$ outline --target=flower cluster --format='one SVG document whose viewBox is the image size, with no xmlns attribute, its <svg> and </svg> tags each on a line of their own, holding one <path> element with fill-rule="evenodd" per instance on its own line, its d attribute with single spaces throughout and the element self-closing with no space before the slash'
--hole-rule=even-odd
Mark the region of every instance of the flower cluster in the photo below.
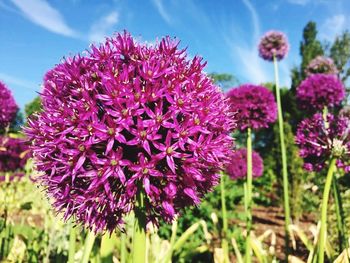
<svg viewBox="0 0 350 263">
<path fill-rule="evenodd" d="M 13 97 L 11 92 L 5 85 L 5 84 L 0 81 L 0 129 L 2 129 L 6 127 L 15 119 L 18 109 L 18 107 Z"/>
<path fill-rule="evenodd" d="M 317 73 L 324 74 L 329 74 L 334 75 L 338 74 L 338 70 L 334 63 L 334 62 L 331 58 L 322 56 L 317 56 L 317 57 L 310 61 L 310 62 L 306 68 L 305 70 L 305 74 L 308 76 L 314 74 L 319 74 Z"/>
<path fill-rule="evenodd" d="M 325 166 L 325 162 L 332 156 L 338 159 L 337 165 L 349 173 L 350 169 L 350 122 L 349 118 L 328 114 L 325 121 L 321 113 L 316 113 L 310 118 L 303 120 L 298 127 L 296 137 L 296 143 L 300 149 L 299 153 L 304 160 L 304 169 L 311 171 L 319 171 Z"/>
<path fill-rule="evenodd" d="M 312 111 L 322 110 L 326 107 L 333 107 L 339 105 L 345 96 L 345 89 L 343 84 L 335 75 L 320 74 L 311 75 L 301 83 L 297 89 L 297 97 L 299 104 L 300 108 L 305 110 Z"/>
<path fill-rule="evenodd" d="M 233 154 L 230 162 L 226 169 L 227 174 L 229 175 L 231 179 L 236 179 L 245 178 L 247 174 L 247 149 L 245 148 L 241 148 L 234 152 Z M 253 177 L 260 177 L 263 173 L 264 168 L 263 163 L 263 161 L 258 152 L 252 151 L 252 173 Z"/>
<path fill-rule="evenodd" d="M 0 136 L 0 172 L 15 172 L 19 170 L 23 170 L 27 160 L 29 157 L 28 148 L 25 143 L 22 139 L 13 138 L 2 136 Z"/>
<path fill-rule="evenodd" d="M 277 105 L 274 96 L 272 92 L 266 88 L 262 86 L 253 85 L 249 84 L 245 84 L 240 86 L 236 88 L 233 88 L 226 94 L 230 101 L 230 108 L 232 113 L 236 114 L 238 128 L 242 131 L 244 131 L 248 128 L 257 129 L 263 128 L 267 128 L 269 124 L 275 122 L 277 118 Z"/>
<path fill-rule="evenodd" d="M 268 31 L 261 39 L 258 48 L 260 57 L 261 57 L 265 60 L 269 61 L 273 61 L 274 57 L 278 60 L 280 60 L 284 58 L 287 54 L 289 49 L 289 46 L 287 38 L 285 34 L 281 32 L 277 31 Z"/>
<path fill-rule="evenodd" d="M 233 143 L 230 133 L 235 124 L 229 112 L 229 105 L 224 96 L 203 71 L 205 65 L 199 57 L 188 60 L 185 51 L 178 48 L 178 42 L 167 37 L 153 46 L 149 46 L 135 42 L 129 34 L 125 32 L 109 39 L 100 47 L 92 46 L 85 57 L 77 56 L 67 59 L 46 74 L 42 98 L 43 111 L 30 120 L 26 133 L 32 143 L 32 149 L 37 169 L 44 173 L 39 179 L 53 199 L 56 210 L 63 211 L 66 219 L 72 216 L 79 222 L 88 226 L 96 231 L 112 230 L 123 225 L 122 216 L 134 209 L 136 195 L 142 191 L 145 195 L 145 212 L 149 222 L 157 223 L 158 219 L 171 221 L 181 208 L 199 203 L 201 198 L 217 184 L 220 170 L 225 168 L 232 151 Z"/>
</svg>

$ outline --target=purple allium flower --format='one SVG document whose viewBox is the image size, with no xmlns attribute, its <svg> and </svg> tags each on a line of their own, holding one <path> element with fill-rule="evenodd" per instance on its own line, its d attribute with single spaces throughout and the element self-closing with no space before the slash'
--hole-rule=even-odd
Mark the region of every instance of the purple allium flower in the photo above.
<svg viewBox="0 0 350 263">
<path fill-rule="evenodd" d="M 236 113 L 235 118 L 237 118 L 237 123 L 238 127 L 242 132 L 248 128 L 257 129 L 263 128 L 267 128 L 269 124 L 275 122 L 277 118 L 277 105 L 273 93 L 268 89 L 262 86 L 253 85 L 249 84 L 245 84 L 240 86 L 236 88 L 232 88 L 227 94 L 227 96 L 230 100 L 230 108 L 231 112 Z"/>
<path fill-rule="evenodd" d="M 317 56 L 317 57 L 310 61 L 310 62 L 305 70 L 306 75 L 308 76 L 314 74 L 319 74 L 317 73 L 326 74 L 337 75 L 338 73 L 337 67 L 335 66 L 334 62 L 331 58 L 322 56 Z"/>
<path fill-rule="evenodd" d="M 29 127 L 26 132 L 31 142 L 37 169 L 44 174 L 37 179 L 46 187 L 48 195 L 52 197 L 57 211 L 63 211 L 66 219 L 72 216 L 79 222 L 97 231 L 106 230 L 112 231 L 123 224 L 122 216 L 134 208 L 136 192 L 145 192 L 146 218 L 156 224 L 158 220 L 171 221 L 181 208 L 199 203 L 201 198 L 217 184 L 219 176 L 218 172 L 223 169 L 229 160 L 233 144 L 230 132 L 235 125 L 229 112 L 229 104 L 224 96 L 203 71 L 205 65 L 199 57 L 188 60 L 185 51 L 178 49 L 178 42 L 166 37 L 153 46 L 136 43 L 128 33 L 108 39 L 100 47 L 92 46 L 86 57 L 78 56 L 67 59 L 45 75 L 42 99 L 44 110 L 29 121 Z"/>
<path fill-rule="evenodd" d="M 235 179 L 245 178 L 247 175 L 247 150 L 246 148 L 242 148 L 235 151 L 232 155 L 231 160 L 229 164 L 226 168 L 226 171 L 230 178 L 234 180 Z M 263 161 L 258 152 L 252 151 L 252 173 L 253 177 L 260 177 L 263 173 L 264 168 L 263 163 Z"/>
<path fill-rule="evenodd" d="M 6 127 L 15 119 L 18 109 L 18 107 L 13 97 L 11 92 L 5 85 L 5 84 L 0 81 L 0 129 L 2 129 Z"/>
<path fill-rule="evenodd" d="M 277 31 L 268 31 L 261 39 L 258 47 L 259 51 L 259 55 L 265 60 L 269 61 L 273 61 L 273 57 L 275 56 L 277 60 L 282 60 L 287 54 L 289 50 L 289 47 L 288 40 L 285 34 L 281 32 Z"/>
<path fill-rule="evenodd" d="M 296 137 L 296 144 L 300 147 L 299 154 L 304 160 L 304 169 L 311 171 L 320 171 L 324 166 L 326 161 L 332 156 L 336 157 L 338 160 L 337 165 L 349 173 L 350 169 L 350 133 L 349 135 L 350 127 L 350 119 L 343 117 L 330 114 L 327 115 L 327 122 L 326 124 L 321 113 L 316 113 L 310 118 L 303 120 L 298 126 Z"/>
<path fill-rule="evenodd" d="M 333 107 L 339 105 L 345 96 L 345 89 L 343 84 L 335 75 L 319 74 L 311 75 L 301 83 L 297 89 L 297 97 L 300 108 L 305 110 L 312 111 L 322 110 L 326 107 Z"/>
<path fill-rule="evenodd" d="M 13 138 L 2 136 L 0 136 L 0 172 L 14 172 L 19 170 L 23 170 L 27 160 L 29 157 L 28 148 L 25 143 L 22 139 Z"/>
</svg>

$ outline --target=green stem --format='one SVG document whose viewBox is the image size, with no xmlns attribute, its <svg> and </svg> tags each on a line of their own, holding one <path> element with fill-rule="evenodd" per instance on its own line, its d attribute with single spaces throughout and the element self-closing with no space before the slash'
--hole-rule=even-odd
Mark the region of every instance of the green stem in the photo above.
<svg viewBox="0 0 350 263">
<path fill-rule="evenodd" d="M 136 205 L 134 210 L 135 214 L 134 224 L 133 241 L 133 263 L 145 263 L 146 261 L 146 217 L 144 212 L 145 206 L 144 194 L 140 191 L 137 195 Z"/>
<path fill-rule="evenodd" d="M 126 246 L 126 235 L 125 233 L 121 233 L 121 244 L 120 253 L 121 257 L 120 260 L 121 263 L 126 263 L 126 255 L 127 251 Z"/>
<path fill-rule="evenodd" d="M 288 179 L 287 160 L 286 149 L 284 135 L 284 129 L 283 124 L 284 126 L 282 111 L 280 91 L 279 84 L 279 80 L 277 60 L 274 55 L 274 66 L 275 80 L 276 96 L 278 111 L 278 121 L 279 129 L 280 143 L 282 159 L 282 164 L 283 186 L 284 202 L 285 224 L 285 257 L 286 261 L 288 260 L 289 250 L 289 233 L 288 228 L 290 224 L 290 217 L 289 194 Z"/>
<path fill-rule="evenodd" d="M 225 189 L 225 175 L 223 174 L 222 173 L 220 182 L 221 192 L 221 198 L 222 218 L 223 222 L 222 239 L 222 247 L 224 255 L 224 263 L 228 263 L 229 261 L 228 241 L 227 238 L 228 227 L 227 212 L 226 206 Z"/>
<path fill-rule="evenodd" d="M 75 227 L 74 227 L 72 222 L 70 222 L 70 228 L 69 233 L 70 231 L 69 242 L 69 250 L 68 259 L 68 263 L 74 263 L 75 252 L 76 238 L 76 231 Z"/>
<path fill-rule="evenodd" d="M 246 246 L 245 259 L 247 263 L 251 262 L 251 240 L 252 218 L 252 137 L 251 130 L 252 129 L 248 128 L 247 133 L 247 171 L 246 194 L 246 229 L 247 233 Z"/>
<path fill-rule="evenodd" d="M 88 263 L 89 261 L 90 254 L 92 250 L 95 240 L 95 236 L 93 232 L 89 231 L 84 242 L 84 247 L 83 256 L 81 262 L 82 263 Z"/>
<path fill-rule="evenodd" d="M 327 174 L 325 186 L 323 194 L 321 213 L 321 225 L 319 237 L 319 252 L 318 261 L 319 263 L 323 263 L 324 261 L 324 255 L 326 238 L 327 222 L 327 210 L 329 195 L 330 190 L 332 182 L 333 175 L 336 168 L 336 158 L 332 158 L 330 161 L 328 172 Z"/>
<path fill-rule="evenodd" d="M 333 192 L 335 203 L 336 215 L 337 221 L 338 235 L 339 247 L 339 251 L 343 251 L 344 247 L 345 235 L 344 222 L 344 216 L 342 207 L 342 203 L 340 194 L 336 178 L 334 178 L 334 180 L 332 182 Z"/>
</svg>

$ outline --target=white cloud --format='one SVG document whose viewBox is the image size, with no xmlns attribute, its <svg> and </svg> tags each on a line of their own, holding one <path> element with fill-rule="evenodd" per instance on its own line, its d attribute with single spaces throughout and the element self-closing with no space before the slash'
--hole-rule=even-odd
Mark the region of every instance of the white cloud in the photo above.
<svg viewBox="0 0 350 263">
<path fill-rule="evenodd" d="M 27 80 L 21 79 L 17 77 L 4 73 L 0 72 L 0 78 L 4 83 L 10 87 L 12 85 L 13 85 L 27 89 L 34 90 L 38 90 L 40 89 L 40 85 Z"/>
<path fill-rule="evenodd" d="M 114 11 L 102 17 L 96 22 L 91 26 L 90 32 L 88 36 L 89 40 L 95 42 L 99 42 L 103 41 L 106 36 L 113 27 L 117 24 L 119 20 L 119 16 L 118 12 Z"/>
<path fill-rule="evenodd" d="M 236 28 L 234 23 L 229 31 L 223 32 L 223 36 L 226 44 L 229 48 L 232 59 L 237 66 L 238 63 L 241 67 L 237 67 L 238 73 L 242 78 L 242 82 L 249 82 L 253 84 L 260 84 L 266 82 L 270 82 L 274 80 L 272 63 L 266 62 L 259 57 L 257 46 L 261 36 L 260 28 L 261 28 L 259 16 L 254 6 L 250 0 L 242 0 L 250 14 L 251 19 L 252 29 L 248 32 L 253 32 L 247 35 L 249 38 L 245 40 L 242 38 L 237 39 L 236 35 L 243 35 L 244 31 Z M 290 72 L 287 61 L 284 61 L 278 64 L 282 73 L 280 81 L 281 86 L 290 86 Z"/>
<path fill-rule="evenodd" d="M 164 5 L 163 4 L 163 0 L 152 0 L 153 3 L 157 9 L 157 10 L 163 19 L 169 24 L 173 23 L 172 22 L 172 20 L 170 16 L 165 9 Z"/>
<path fill-rule="evenodd" d="M 344 14 L 338 14 L 328 18 L 323 24 L 320 29 L 320 37 L 329 41 L 333 41 L 336 36 L 346 29 L 347 20 Z"/>
<path fill-rule="evenodd" d="M 259 18 L 256 10 L 252 4 L 249 0 L 243 0 L 244 5 L 246 6 L 250 13 L 252 21 L 253 27 L 253 32 L 254 42 L 257 41 L 258 38 L 260 34 L 260 27 Z"/>
<path fill-rule="evenodd" d="M 66 36 L 72 37 L 76 37 L 76 32 L 67 25 L 59 11 L 52 7 L 47 1 L 43 0 L 11 0 L 13 4 L 14 4 L 21 10 L 25 17 L 34 23 L 52 32 Z"/>
</svg>

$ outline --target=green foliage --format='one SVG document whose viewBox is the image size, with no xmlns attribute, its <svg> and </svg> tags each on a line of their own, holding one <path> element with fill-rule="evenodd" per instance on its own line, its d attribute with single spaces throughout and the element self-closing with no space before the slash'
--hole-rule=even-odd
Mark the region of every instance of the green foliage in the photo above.
<svg viewBox="0 0 350 263">
<path fill-rule="evenodd" d="M 33 114 L 33 113 L 40 112 L 42 109 L 41 98 L 38 96 L 37 96 L 29 103 L 25 105 L 25 113 L 27 118 Z"/>
<path fill-rule="evenodd" d="M 339 74 L 343 82 L 347 82 L 346 81 L 350 75 L 350 64 L 349 66 L 350 60 L 350 34 L 347 30 L 341 35 L 336 37 L 335 41 L 334 42 L 330 49 L 330 57 L 333 59 L 336 66 L 339 71 Z"/>
<path fill-rule="evenodd" d="M 223 90 L 227 90 L 232 87 L 240 84 L 239 80 L 234 76 L 230 74 L 224 73 L 216 73 L 215 72 L 208 74 L 213 80 L 213 82 L 220 86 Z"/>
</svg>

